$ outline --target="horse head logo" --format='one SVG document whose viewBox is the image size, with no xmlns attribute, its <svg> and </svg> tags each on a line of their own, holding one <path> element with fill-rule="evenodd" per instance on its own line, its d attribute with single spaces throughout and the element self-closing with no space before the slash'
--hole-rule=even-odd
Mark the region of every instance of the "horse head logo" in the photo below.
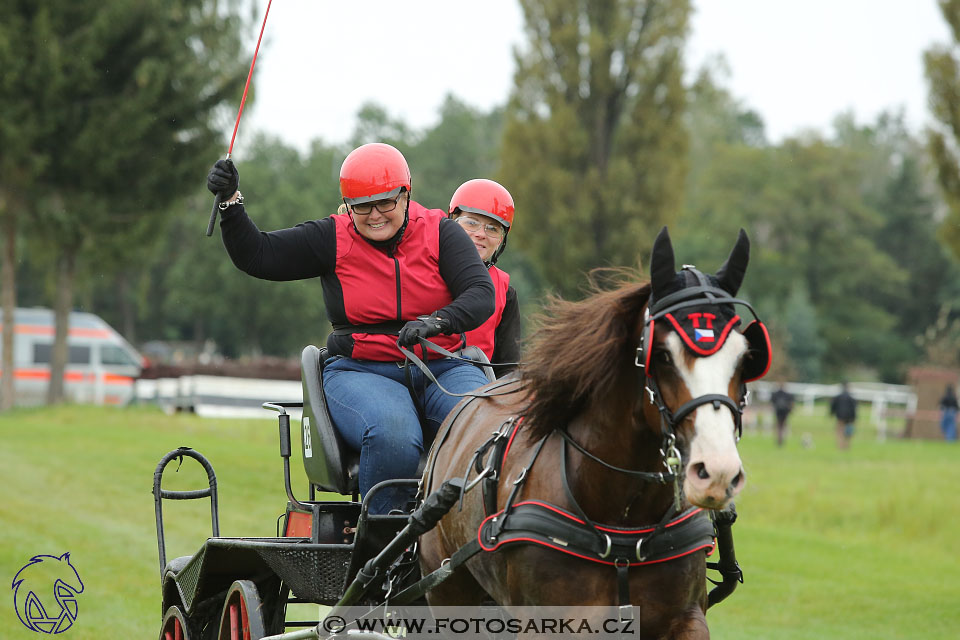
<svg viewBox="0 0 960 640">
<path fill-rule="evenodd" d="M 36 632 L 51 634 L 58 634 L 71 627 L 77 616 L 78 608 L 76 596 L 83 591 L 84 587 L 79 575 L 70 562 L 69 551 L 60 556 L 40 555 L 34 556 L 15 576 L 12 585 L 17 616 L 26 627 Z"/>
</svg>

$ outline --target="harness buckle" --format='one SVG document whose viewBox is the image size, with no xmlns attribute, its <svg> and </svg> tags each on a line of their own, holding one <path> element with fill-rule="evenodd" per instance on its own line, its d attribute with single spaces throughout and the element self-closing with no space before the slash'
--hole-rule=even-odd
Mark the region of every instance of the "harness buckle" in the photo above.
<svg viewBox="0 0 960 640">
<path fill-rule="evenodd" d="M 618 614 L 619 622 L 626 622 L 634 620 L 634 607 L 630 604 L 625 605 L 620 605 L 618 608 Z"/>
<path fill-rule="evenodd" d="M 598 556 L 602 559 L 607 557 L 610 555 L 612 548 L 612 540 L 608 534 L 603 534 L 605 541 L 606 549 Z"/>
<path fill-rule="evenodd" d="M 521 471 L 517 478 L 513 483 L 514 487 L 518 485 L 525 481 L 525 477 L 527 472 L 527 467 L 524 467 Z"/>
<path fill-rule="evenodd" d="M 648 392 L 651 404 L 655 404 L 655 400 L 656 396 L 654 391 L 648 386 L 644 387 L 647 392 Z"/>
<path fill-rule="evenodd" d="M 465 487 L 464 492 L 465 493 L 469 491 L 475 487 L 480 481 L 487 477 L 493 475 L 495 478 L 495 472 L 493 468 L 489 466 L 487 466 Z"/>
<path fill-rule="evenodd" d="M 636 350 L 635 361 L 634 363 L 636 367 L 641 368 L 645 368 L 645 363 L 640 361 L 643 356 L 643 352 L 644 350 L 642 345 L 638 346 Z"/>
<path fill-rule="evenodd" d="M 647 538 L 641 537 L 638 541 L 636 546 L 635 553 L 638 561 L 643 562 L 646 560 L 646 555 L 642 554 L 642 549 L 643 545 Z"/>
</svg>

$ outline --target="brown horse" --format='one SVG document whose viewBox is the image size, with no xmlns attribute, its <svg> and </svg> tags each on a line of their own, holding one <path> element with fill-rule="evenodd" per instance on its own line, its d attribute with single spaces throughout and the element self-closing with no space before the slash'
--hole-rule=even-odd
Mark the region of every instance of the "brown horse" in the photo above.
<svg viewBox="0 0 960 640">
<path fill-rule="evenodd" d="M 734 298 L 745 273 L 750 245 L 743 230 L 725 265 L 713 277 L 686 266 L 676 273 L 671 243 L 665 227 L 654 244 L 650 283 L 627 283 L 576 302 L 554 301 L 527 350 L 519 379 L 494 382 L 486 388 L 490 397 L 467 399 L 448 417 L 430 453 L 423 481 L 428 492 L 445 479 L 484 476 L 434 529 L 421 538 L 421 569 L 431 573 L 463 546 L 479 542 L 482 549 L 427 594 L 430 606 L 475 605 L 492 600 L 501 605 L 602 606 L 627 605 L 638 637 L 708 638 L 705 555 L 712 550 L 713 527 L 704 510 L 723 510 L 744 486 L 745 476 L 736 447 L 746 382 L 767 372 L 770 348 L 763 325 L 756 321 L 741 333 L 734 306 L 747 304 Z"/>
</svg>

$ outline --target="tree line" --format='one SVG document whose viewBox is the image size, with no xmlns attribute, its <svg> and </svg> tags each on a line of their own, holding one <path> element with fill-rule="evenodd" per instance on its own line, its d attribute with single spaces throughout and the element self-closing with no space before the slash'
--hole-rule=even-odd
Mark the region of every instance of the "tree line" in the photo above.
<svg viewBox="0 0 960 640">
<path fill-rule="evenodd" d="M 433 126 L 417 130 L 391 115 L 389 105 L 361 104 L 353 132 L 345 145 L 314 140 L 304 153 L 265 134 L 256 134 L 238 165 L 248 210 L 262 229 L 280 228 L 333 213 L 339 204 L 337 175 L 342 158 L 357 145 L 377 139 L 402 149 L 413 171 L 413 198 L 426 206 L 445 209 L 456 186 L 473 177 L 494 177 L 511 191 L 517 204 L 516 223 L 500 265 L 510 272 L 523 304 L 526 329 L 548 293 L 578 298 L 595 266 L 644 267 L 656 230 L 669 224 L 679 257 L 715 271 L 740 226 L 747 230 L 754 246 L 744 292 L 768 324 L 775 342 L 777 377 L 825 381 L 849 375 L 901 382 L 908 367 L 925 361 L 956 367 L 960 333 L 960 269 L 960 181 L 954 152 L 960 132 L 960 57 L 956 41 L 932 48 L 925 58 L 937 128 L 913 133 L 894 109 L 867 123 L 839 113 L 830 132 L 810 131 L 776 143 L 766 140 L 762 118 L 729 92 L 723 60 L 716 60 L 685 81 L 684 47 L 691 5 L 686 0 L 521 0 L 527 42 L 518 50 L 514 87 L 502 106 L 485 112 L 448 95 Z M 259 282 L 234 269 L 218 240 L 202 235 L 212 199 L 203 188 L 204 172 L 221 153 L 249 56 L 234 33 L 253 28 L 252 3 L 191 0 L 15 1 L 0 27 L 0 217 L 5 371 L 13 306 L 54 306 L 59 320 L 53 366 L 66 362 L 66 313 L 72 308 L 94 311 L 134 341 L 214 341 L 227 356 L 296 354 L 305 344 L 322 342 L 329 331 L 318 282 Z M 960 5 L 944 0 L 941 9 L 956 34 Z"/>
</svg>

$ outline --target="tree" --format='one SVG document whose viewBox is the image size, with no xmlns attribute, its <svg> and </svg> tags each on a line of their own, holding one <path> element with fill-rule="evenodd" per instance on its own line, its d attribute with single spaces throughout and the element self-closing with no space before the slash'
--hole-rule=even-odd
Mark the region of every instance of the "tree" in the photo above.
<svg viewBox="0 0 960 640">
<path fill-rule="evenodd" d="M 908 131 L 902 113 L 882 113 L 869 125 L 858 125 L 849 114 L 835 120 L 837 142 L 858 154 L 864 201 L 879 214 L 880 222 L 874 233 L 875 245 L 894 261 L 906 276 L 902 286 L 883 292 L 873 290 L 876 296 L 869 301 L 896 316 L 895 333 L 898 339 L 889 341 L 878 353 L 878 365 L 886 378 L 902 377 L 905 364 L 914 362 L 923 355 L 916 338 L 937 322 L 937 310 L 941 303 L 953 300 L 952 284 L 960 280 L 960 266 L 937 236 L 939 215 L 936 189 L 930 178 L 930 162 L 923 149 L 923 143 Z M 865 290 L 863 295 L 870 296 L 870 290 Z"/>
<path fill-rule="evenodd" d="M 105 0 L 99 1 L 39 0 L 18 3 L 4 18 L 14 15 L 11 25 L 27 25 L 22 51 L 32 52 L 26 63 L 12 67 L 18 75 L 8 83 L 23 91 L 4 97 L 4 103 L 33 105 L 38 121 L 30 149 L 44 158 L 43 167 L 10 188 L 29 183 L 42 188 L 30 211 L 40 238 L 56 261 L 55 337 L 48 402 L 61 400 L 67 352 L 67 326 L 78 262 L 95 258 L 105 245 L 132 255 L 137 249 L 121 239 L 134 225 L 160 225 L 163 213 L 188 184 L 195 184 L 207 165 L 222 134 L 219 110 L 233 100 L 246 70 L 237 33 L 243 30 L 237 12 L 244 3 L 240 0 Z M 7 49 L 0 65 L 7 74 Z"/>
<path fill-rule="evenodd" d="M 751 265 L 743 296 L 785 315 L 793 291 L 803 291 L 813 308 L 817 335 L 824 341 L 822 366 L 825 373 L 836 373 L 852 363 L 881 367 L 886 354 L 897 342 L 895 313 L 880 301 L 906 295 L 907 272 L 876 243 L 883 221 L 879 212 L 864 201 L 860 156 L 850 149 L 813 137 L 788 140 L 778 147 L 758 148 L 736 145 L 721 149 L 701 184 L 702 194 L 694 201 L 699 208 L 684 210 L 683 220 L 701 231 L 696 237 L 699 255 L 705 256 L 705 264 L 718 264 L 724 255 L 716 237 L 734 237 L 738 227 L 748 228 L 752 242 Z M 802 356 L 803 363 L 794 364 L 814 372 L 808 358 L 821 350 L 805 349 L 789 347 L 790 356 Z"/>
<path fill-rule="evenodd" d="M 960 51 L 960 0 L 939 0 L 939 6 L 952 34 L 953 42 L 949 45 L 936 45 L 927 50 L 924 55 L 925 72 L 929 85 L 929 102 L 933 116 L 937 122 L 936 126 L 928 130 L 928 148 L 936 166 L 940 187 L 948 207 L 948 213 L 941 227 L 941 234 L 954 253 L 960 258 L 960 151 Z"/>
<path fill-rule="evenodd" d="M 502 110 L 495 109 L 489 113 L 483 113 L 467 105 L 452 95 L 448 95 L 439 109 L 440 119 L 436 125 L 425 130 L 407 154 L 414 177 L 414 194 L 417 201 L 430 208 L 447 209 L 454 191 L 465 181 L 474 178 L 493 178 L 497 173 L 499 166 L 500 141 L 502 129 Z"/>
<path fill-rule="evenodd" d="M 779 334 L 786 340 L 784 347 L 798 380 L 820 380 L 822 357 L 827 346 L 818 329 L 817 314 L 801 282 L 795 287 L 786 301 L 783 315 L 785 327 Z"/>
<path fill-rule="evenodd" d="M 511 191 L 518 206 L 537 213 L 537 224 L 517 225 L 514 246 L 523 248 L 540 268 L 543 280 L 567 295 L 575 292 L 585 270 L 602 265 L 636 265 L 638 248 L 646 246 L 658 227 L 672 218 L 681 199 L 687 134 L 683 125 L 684 95 L 682 54 L 690 9 L 689 0 L 521 0 L 529 46 L 525 53 L 518 54 L 514 88 L 506 110 L 500 181 Z"/>
<path fill-rule="evenodd" d="M 10 99 L 29 91 L 36 93 L 49 92 L 51 88 L 28 78 L 26 72 L 40 55 L 31 48 L 34 27 L 28 18 L 29 3 L 21 3 L 16 10 L 8 11 L 0 23 L 0 89 L 0 239 L 0 297 L 2 301 L 2 334 L 0 371 L 5 372 L 0 381 L 0 411 L 13 407 L 14 397 L 14 314 L 17 298 L 15 271 L 17 267 L 16 248 L 21 225 L 19 215 L 31 199 L 35 173 L 43 168 L 47 160 L 45 151 L 36 148 L 34 141 L 39 136 L 40 119 L 31 101 Z"/>
</svg>

